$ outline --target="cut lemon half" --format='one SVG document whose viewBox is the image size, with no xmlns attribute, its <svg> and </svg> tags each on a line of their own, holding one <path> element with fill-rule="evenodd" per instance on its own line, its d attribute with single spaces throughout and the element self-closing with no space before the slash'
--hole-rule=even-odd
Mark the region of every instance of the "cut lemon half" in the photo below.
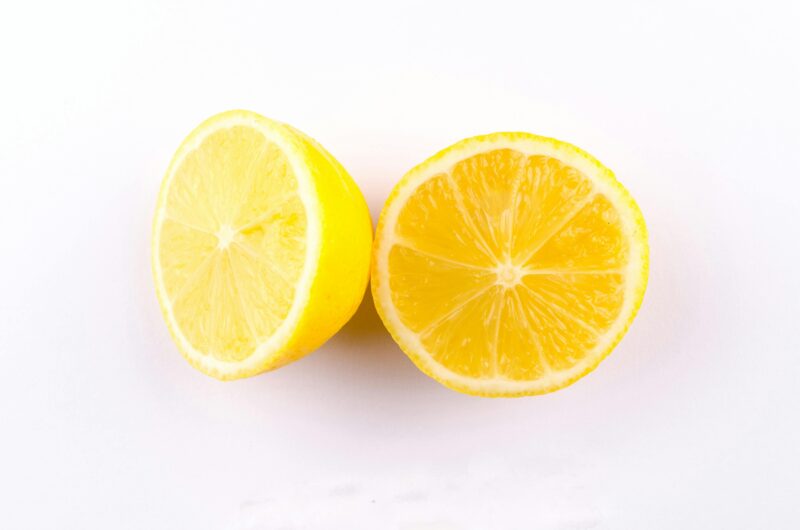
<svg viewBox="0 0 800 530">
<path fill-rule="evenodd" d="M 550 392 L 566 386 L 594 369 L 622 338 L 641 304 L 647 281 L 648 251 L 645 222 L 635 202 L 607 168 L 583 151 L 567 143 L 526 133 L 499 133 L 462 140 L 406 173 L 386 202 L 379 221 L 373 251 L 372 292 L 379 315 L 400 347 L 422 371 L 452 389 L 483 396 L 521 396 Z"/>
<path fill-rule="evenodd" d="M 362 299 L 368 279 L 371 243 L 371 223 L 364 198 L 344 168 L 316 142 L 294 128 L 248 111 L 230 111 L 214 116 L 198 126 L 179 147 L 164 178 L 154 218 L 152 262 L 157 294 L 166 322 L 181 352 L 192 365 L 219 380 L 247 377 L 285 364 L 317 348 L 350 318 Z"/>
</svg>

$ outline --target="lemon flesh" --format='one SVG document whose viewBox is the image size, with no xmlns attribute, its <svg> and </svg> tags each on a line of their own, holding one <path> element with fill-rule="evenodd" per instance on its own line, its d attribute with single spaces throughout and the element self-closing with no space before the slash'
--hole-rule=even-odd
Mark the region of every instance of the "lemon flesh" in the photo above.
<svg viewBox="0 0 800 530">
<path fill-rule="evenodd" d="M 586 153 L 564 142 L 523 133 L 500 133 L 465 140 L 441 152 L 408 173 L 397 186 L 385 206 L 377 228 L 372 285 L 377 310 L 397 342 L 419 368 L 447 386 L 467 393 L 490 396 L 516 396 L 545 393 L 564 387 L 592 370 L 613 348 L 627 330 L 641 302 L 647 281 L 648 251 L 644 221 L 638 207 L 610 171 Z"/>
<path fill-rule="evenodd" d="M 181 352 L 198 369 L 221 380 L 249 376 L 287 363 L 317 348 L 349 319 L 363 296 L 368 276 L 371 229 L 367 207 L 354 182 L 336 160 L 313 140 L 293 128 L 247 111 L 231 111 L 210 118 L 193 131 L 179 148 L 164 179 L 154 219 L 153 268 L 157 293 L 166 321 Z"/>
</svg>

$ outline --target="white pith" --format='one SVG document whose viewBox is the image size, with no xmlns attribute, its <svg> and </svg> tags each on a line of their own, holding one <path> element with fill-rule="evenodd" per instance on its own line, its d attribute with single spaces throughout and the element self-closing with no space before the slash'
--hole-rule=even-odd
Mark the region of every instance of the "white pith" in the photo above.
<svg viewBox="0 0 800 530">
<path fill-rule="evenodd" d="M 647 249 L 641 242 L 643 228 L 638 225 L 634 217 L 624 213 L 631 210 L 631 199 L 610 173 L 585 154 L 567 144 L 561 144 L 544 139 L 526 138 L 504 136 L 493 140 L 478 138 L 467 141 L 436 159 L 412 170 L 405 181 L 397 190 L 383 214 L 381 229 L 376 236 L 377 251 L 374 265 L 378 278 L 376 292 L 385 319 L 406 350 L 416 357 L 424 370 L 453 386 L 468 389 L 473 392 L 491 394 L 518 394 L 544 392 L 577 378 L 593 366 L 606 354 L 613 343 L 618 340 L 628 324 L 645 287 L 642 270 L 647 258 Z M 595 347 L 579 362 L 567 370 L 549 371 L 542 377 L 529 381 L 512 380 L 501 376 L 477 379 L 455 373 L 436 361 L 421 342 L 419 335 L 404 325 L 392 301 L 388 270 L 389 253 L 395 244 L 404 244 L 394 231 L 401 210 L 417 188 L 433 176 L 450 172 L 455 164 L 471 156 L 498 149 L 513 149 L 527 156 L 540 155 L 552 157 L 582 172 L 594 185 L 593 194 L 603 194 L 621 214 L 620 219 L 630 245 L 629 262 L 620 272 L 625 277 L 626 285 L 623 305 L 617 319 L 600 339 Z M 508 288 L 518 283 L 522 275 L 553 272 L 524 269 L 518 265 L 499 263 L 493 271 L 497 276 L 495 284 Z"/>
<path fill-rule="evenodd" d="M 227 248 L 233 241 L 237 233 L 233 227 L 229 225 L 222 225 L 215 235 L 218 241 L 217 249 L 223 250 Z"/>
</svg>

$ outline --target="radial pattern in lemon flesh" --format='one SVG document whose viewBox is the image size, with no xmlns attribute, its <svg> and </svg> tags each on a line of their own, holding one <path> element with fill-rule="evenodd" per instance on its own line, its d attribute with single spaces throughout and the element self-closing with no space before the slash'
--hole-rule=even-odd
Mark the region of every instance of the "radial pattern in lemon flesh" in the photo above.
<svg viewBox="0 0 800 530">
<path fill-rule="evenodd" d="M 297 192 L 297 182 L 285 155 L 256 130 L 240 126 L 222 129 L 206 137 L 177 170 L 167 198 L 166 220 L 161 236 L 160 254 L 167 280 L 167 292 L 175 315 L 186 337 L 195 349 L 224 361 L 239 361 L 252 354 L 258 343 L 272 334 L 286 317 L 294 296 L 294 287 L 303 268 L 305 249 L 306 214 Z"/>
<path fill-rule="evenodd" d="M 605 356 L 633 317 L 646 282 L 646 242 L 640 213 L 613 176 L 587 155 L 566 144 L 530 135 L 501 134 L 462 142 L 408 173 L 388 202 L 378 228 L 373 287 L 378 310 L 403 348 L 422 369 L 455 389 L 487 395 L 516 395 L 545 392 L 563 386 L 592 368 Z M 583 156 L 593 163 L 579 168 L 569 162 Z"/>
<path fill-rule="evenodd" d="M 295 129 L 247 111 L 233 111 L 212 117 L 197 128 L 179 148 L 166 175 L 159 200 L 154 227 L 153 267 L 157 291 L 168 324 L 182 352 L 193 365 L 222 380 L 242 377 L 280 366 L 313 350 L 345 323 L 362 298 L 368 275 L 371 232 L 368 212 L 360 192 L 342 167 L 319 144 Z"/>
</svg>

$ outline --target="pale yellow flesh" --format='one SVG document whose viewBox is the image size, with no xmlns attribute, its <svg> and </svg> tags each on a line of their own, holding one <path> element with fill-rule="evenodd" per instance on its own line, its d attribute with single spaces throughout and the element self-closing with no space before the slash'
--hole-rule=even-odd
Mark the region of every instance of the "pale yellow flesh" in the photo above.
<svg viewBox="0 0 800 530">
<path fill-rule="evenodd" d="M 519 395 L 549 391 L 565 385 L 595 366 L 608 351 L 633 316 L 645 286 L 646 251 L 641 215 L 617 194 L 607 174 L 591 175 L 592 165 L 578 169 L 551 153 L 538 153 L 533 135 L 522 135 L 522 144 L 503 136 L 448 150 L 408 174 L 388 202 L 378 228 L 373 288 L 378 310 L 404 350 L 426 372 L 457 390 L 488 395 Z"/>
<path fill-rule="evenodd" d="M 194 349 L 223 361 L 239 361 L 251 355 L 259 344 L 272 335 L 288 314 L 305 257 L 306 213 L 297 192 L 297 182 L 285 154 L 255 129 L 239 126 L 221 129 L 206 137 L 195 150 L 189 153 L 176 171 L 167 197 L 165 217 L 158 248 L 169 302 L 182 332 Z"/>
<path fill-rule="evenodd" d="M 237 379 L 273 369 L 299 358 L 320 346 L 350 318 L 362 298 L 368 277 L 371 230 L 368 209 L 357 187 L 342 166 L 312 138 L 289 126 L 248 111 L 230 111 L 213 116 L 196 128 L 179 147 L 164 179 L 154 220 L 153 267 L 156 289 L 167 324 L 181 352 L 193 366 L 219 379 Z"/>
</svg>

